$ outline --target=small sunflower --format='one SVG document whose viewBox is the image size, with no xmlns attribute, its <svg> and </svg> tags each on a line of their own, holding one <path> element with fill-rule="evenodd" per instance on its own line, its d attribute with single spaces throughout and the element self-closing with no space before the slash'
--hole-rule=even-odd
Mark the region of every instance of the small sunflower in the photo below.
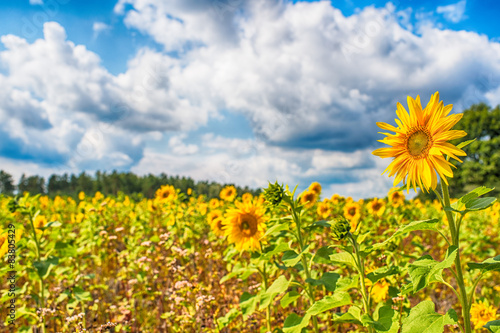
<svg viewBox="0 0 500 333">
<path fill-rule="evenodd" d="M 331 209 L 328 203 L 324 201 L 320 203 L 319 204 L 317 208 L 317 213 L 321 218 L 326 219 L 331 213 Z"/>
<path fill-rule="evenodd" d="M 242 195 L 242 201 L 245 202 L 249 202 L 253 200 L 253 196 L 252 194 L 247 192 Z"/>
<path fill-rule="evenodd" d="M 221 199 L 226 201 L 233 202 L 237 195 L 237 191 L 235 187 L 231 185 L 225 187 L 221 190 L 219 195 Z"/>
<path fill-rule="evenodd" d="M 372 298 L 375 303 L 379 303 L 381 302 L 387 297 L 390 284 L 384 279 L 381 280 L 377 281 L 372 287 L 370 291 L 370 294 Z"/>
<path fill-rule="evenodd" d="M 313 182 L 309 187 L 309 190 L 313 192 L 317 195 L 319 196 L 321 193 L 322 189 L 321 185 L 317 182 Z"/>
<path fill-rule="evenodd" d="M 471 319 L 472 323 L 474 324 L 475 328 L 479 328 L 487 323 L 496 319 L 496 310 L 493 306 L 485 304 L 481 301 L 477 303 L 472 304 L 470 311 Z"/>
<path fill-rule="evenodd" d="M 219 200 L 216 198 L 214 198 L 209 201 L 209 205 L 210 209 L 215 209 L 219 207 L 220 205 Z"/>
<path fill-rule="evenodd" d="M 218 210 L 214 210 L 207 214 L 207 220 L 213 231 L 217 236 L 224 236 L 223 223 L 223 216 L 222 211 Z"/>
<path fill-rule="evenodd" d="M 452 109 L 452 105 L 444 106 L 443 101 L 439 102 L 439 95 L 437 91 L 432 97 L 423 111 L 419 96 L 414 100 L 411 96 L 407 98 L 410 115 L 399 102 L 396 113 L 399 119 L 395 119 L 398 127 L 381 122 L 376 123 L 381 128 L 392 132 L 396 134 L 381 133 L 387 136 L 379 141 L 392 147 L 389 148 L 381 148 L 374 151 L 374 155 L 384 158 L 390 157 L 394 158 L 384 172 L 389 172 L 389 177 L 395 175 L 394 186 L 402 181 L 407 187 L 407 192 L 412 186 L 416 191 L 417 185 L 425 192 L 437 187 L 437 174 L 448 185 L 447 178 L 453 177 L 452 164 L 442 155 L 446 155 L 458 161 L 463 162 L 456 156 L 466 156 L 465 152 L 446 141 L 464 137 L 468 133 L 450 129 L 462 118 L 463 114 L 448 115 Z"/>
<path fill-rule="evenodd" d="M 396 191 L 393 189 L 389 192 L 388 196 L 388 200 L 391 205 L 396 208 L 404 204 L 405 197 L 403 193 L 404 192 Z"/>
<path fill-rule="evenodd" d="M 47 218 L 43 215 L 37 215 L 34 221 L 33 222 L 35 229 L 36 233 L 39 234 L 43 233 L 43 231 L 39 229 L 42 228 L 47 224 Z"/>
<path fill-rule="evenodd" d="M 177 198 L 177 194 L 176 190 L 173 186 L 169 185 L 162 185 L 156 192 L 156 200 L 161 203 L 169 202 L 174 200 Z"/>
<path fill-rule="evenodd" d="M 243 202 L 235 201 L 236 208 L 228 209 L 225 217 L 223 229 L 226 236 L 228 236 L 228 241 L 235 244 L 236 249 L 241 251 L 249 249 L 250 250 L 256 250 L 260 249 L 260 239 L 264 236 L 266 216 L 264 216 L 265 208 L 261 205 L 250 202 Z"/>
<path fill-rule="evenodd" d="M 385 209 L 385 201 L 381 199 L 375 198 L 373 200 L 368 203 L 368 210 L 372 215 L 380 217 L 384 213 Z"/>
<path fill-rule="evenodd" d="M 318 197 L 317 193 L 309 189 L 303 193 L 300 198 L 300 202 L 308 208 L 312 207 L 315 203 L 317 201 Z"/>
<path fill-rule="evenodd" d="M 359 219 L 360 219 L 361 215 L 361 207 L 358 203 L 354 202 L 349 202 L 351 203 L 347 203 L 344 207 L 343 213 L 345 218 L 350 221 L 351 225 L 351 230 L 355 231 L 357 227 Z"/>
</svg>

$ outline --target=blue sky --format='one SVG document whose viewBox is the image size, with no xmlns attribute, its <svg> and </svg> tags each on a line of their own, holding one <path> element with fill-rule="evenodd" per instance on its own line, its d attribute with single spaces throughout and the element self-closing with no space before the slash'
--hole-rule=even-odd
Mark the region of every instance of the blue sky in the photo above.
<svg viewBox="0 0 500 333">
<path fill-rule="evenodd" d="M 370 152 L 379 146 L 376 121 L 393 122 L 396 102 L 406 103 L 406 96 L 420 94 L 424 102 L 437 90 L 446 104 L 454 104 L 455 113 L 481 101 L 494 105 L 500 104 L 500 31 L 495 15 L 500 9 L 498 1 L 370 1 L 186 0 L 116 0 L 112 1 L 38 0 L 5 0 L 0 3 L 0 124 L 0 168 L 18 177 L 23 173 L 48 175 L 52 173 L 109 170 L 175 174 L 257 187 L 276 179 L 305 188 L 312 181 L 321 181 L 326 195 L 337 193 L 358 197 L 383 196 L 392 185 L 392 180 L 380 174 L 389 162 L 374 157 Z"/>
</svg>

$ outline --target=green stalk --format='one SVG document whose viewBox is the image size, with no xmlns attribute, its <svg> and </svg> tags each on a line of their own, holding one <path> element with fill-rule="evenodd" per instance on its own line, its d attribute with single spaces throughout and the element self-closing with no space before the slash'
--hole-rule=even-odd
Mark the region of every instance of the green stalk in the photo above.
<svg viewBox="0 0 500 333">
<path fill-rule="evenodd" d="M 354 261 L 355 261 L 357 270 L 360 275 L 360 282 L 363 306 L 366 314 L 371 315 L 370 310 L 370 301 L 366 291 L 365 276 L 364 263 L 359 253 L 359 246 L 351 233 L 349 232 L 348 236 L 354 248 L 356 256 Z M 368 331 L 371 333 L 373 332 L 373 328 L 370 326 L 368 326 Z"/>
<path fill-rule="evenodd" d="M 301 229 L 301 221 L 295 210 L 295 205 L 292 205 L 292 211 L 293 217 L 297 226 L 297 233 L 300 251 L 302 254 L 304 246 Z M 306 258 L 302 255 L 301 259 L 307 279 L 310 279 L 311 277 Z M 314 289 L 309 283 L 308 289 L 308 293 L 310 300 L 311 307 L 315 301 Z M 316 316 L 312 316 L 312 319 L 315 333 L 319 332 L 318 324 Z"/>
<path fill-rule="evenodd" d="M 266 309 L 266 327 L 268 332 L 271 332 L 271 309 L 270 304 L 269 304 Z M 259 268 L 259 271 L 261 274 L 264 286 L 264 289 L 267 290 L 269 286 L 268 287 L 268 282 L 266 268 L 266 264 L 264 263 L 262 272 Z"/>
<path fill-rule="evenodd" d="M 36 246 L 37 261 L 41 262 L 40 249 L 40 244 L 36 234 L 36 231 L 33 220 L 33 217 L 30 212 L 29 217 L 30 223 L 32 227 L 33 234 Z M 44 302 L 44 284 L 43 277 L 40 276 L 40 282 L 41 296 L 40 300 L 42 315 L 43 316 Z M 42 333 L 45 333 L 45 319 L 42 317 Z"/>
<path fill-rule="evenodd" d="M 448 186 L 441 178 L 441 184 L 443 196 L 443 208 L 446 214 L 452 237 L 452 242 L 457 248 L 457 255 L 455 259 L 456 272 L 457 278 L 457 283 L 459 287 L 460 291 L 460 298 L 459 298 L 462 308 L 462 315 L 464 319 L 464 325 L 465 333 L 471 333 L 472 331 L 471 323 L 470 318 L 470 308 L 469 304 L 467 297 L 461 264 L 460 256 L 459 241 L 459 226 L 455 225 L 455 222 L 451 211 L 445 210 L 445 207 L 450 207 L 450 197 L 449 193 Z"/>
</svg>

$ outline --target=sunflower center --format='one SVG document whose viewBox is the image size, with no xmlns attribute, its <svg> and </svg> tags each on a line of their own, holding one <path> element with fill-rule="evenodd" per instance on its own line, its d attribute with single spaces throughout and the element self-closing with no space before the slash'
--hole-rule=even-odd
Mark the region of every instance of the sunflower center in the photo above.
<svg viewBox="0 0 500 333">
<path fill-rule="evenodd" d="M 377 211 L 381 208 L 381 204 L 379 203 L 375 203 L 373 206 L 373 210 Z"/>
<path fill-rule="evenodd" d="M 243 216 L 241 220 L 240 227 L 241 232 L 246 236 L 253 236 L 257 231 L 257 222 L 256 218 L 248 214 L 244 216 Z"/>
<path fill-rule="evenodd" d="M 350 208 L 349 211 L 348 211 L 351 216 L 354 216 L 356 212 L 356 209 L 354 208 Z"/>
<path fill-rule="evenodd" d="M 428 130 L 424 128 L 418 127 L 413 133 L 408 136 L 406 145 L 408 150 L 409 154 L 418 159 L 426 156 L 429 149 L 432 143 L 431 136 Z"/>
</svg>

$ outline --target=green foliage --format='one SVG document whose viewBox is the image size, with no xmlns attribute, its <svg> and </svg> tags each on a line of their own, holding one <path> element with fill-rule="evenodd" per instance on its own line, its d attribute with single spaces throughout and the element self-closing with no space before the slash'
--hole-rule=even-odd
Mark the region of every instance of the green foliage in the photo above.
<svg viewBox="0 0 500 333">
<path fill-rule="evenodd" d="M 451 309 L 444 315 L 441 315 L 435 312 L 435 304 L 431 301 L 423 301 L 414 307 L 410 312 L 409 316 L 403 320 L 403 326 L 402 333 L 442 333 L 444 330 L 444 326 L 449 325 L 455 325 L 458 321 L 458 317 L 455 311 Z"/>
</svg>

